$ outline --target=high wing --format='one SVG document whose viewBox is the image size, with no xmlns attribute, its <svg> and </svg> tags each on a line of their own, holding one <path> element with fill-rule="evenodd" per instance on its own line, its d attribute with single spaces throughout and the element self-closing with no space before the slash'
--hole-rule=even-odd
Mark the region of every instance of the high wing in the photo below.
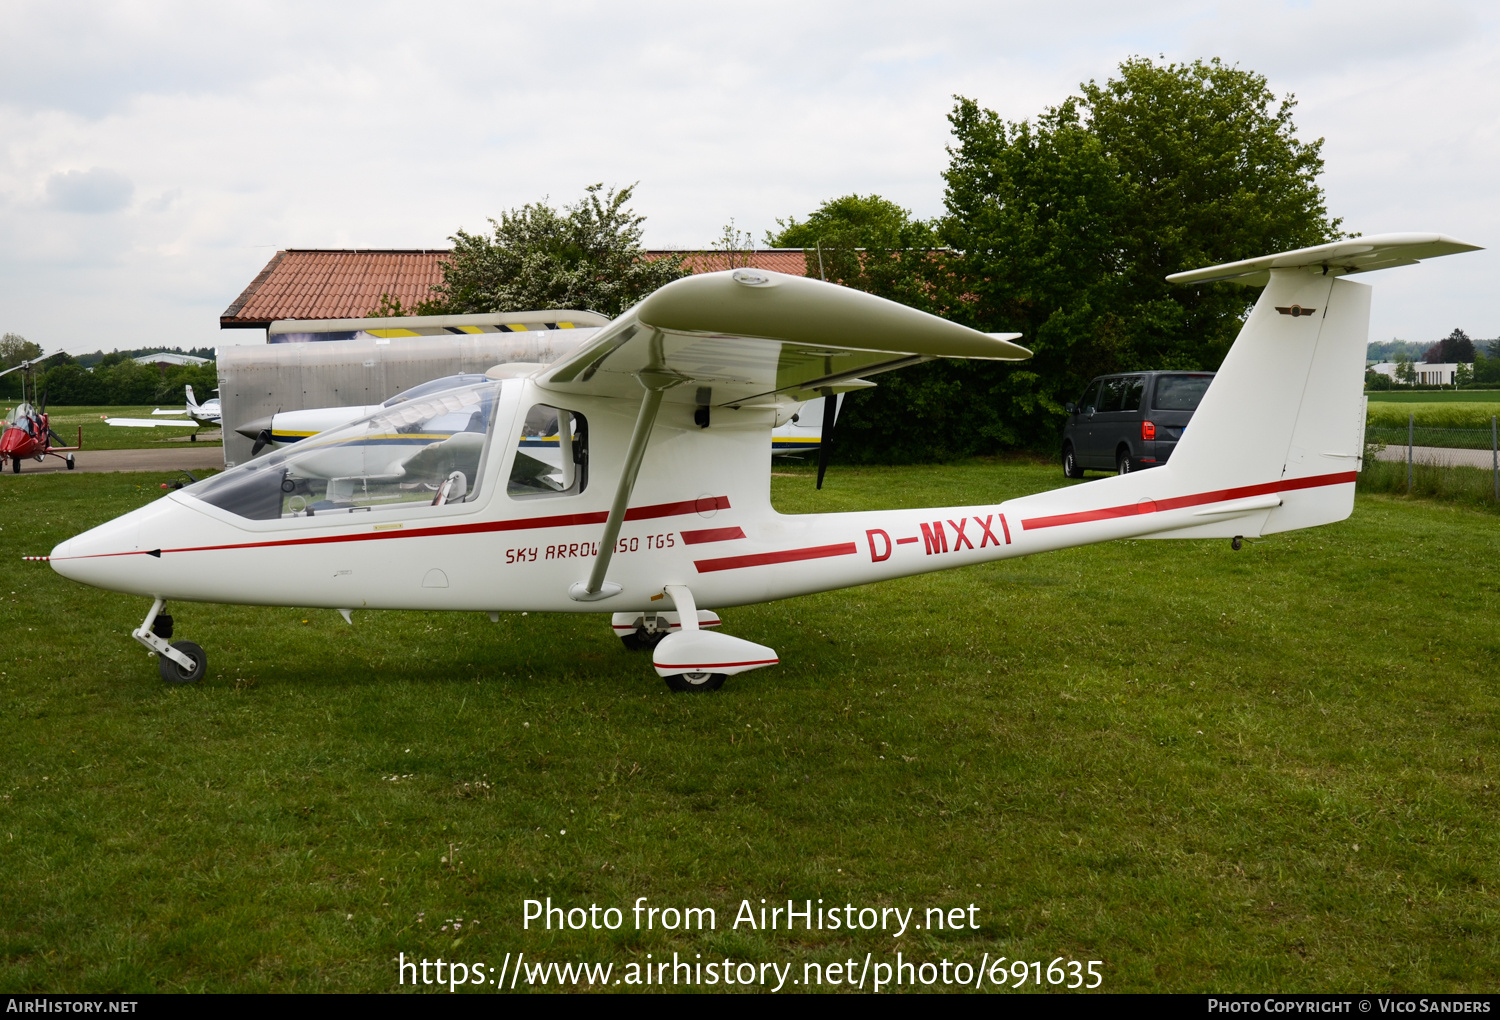
<svg viewBox="0 0 1500 1020">
<path fill-rule="evenodd" d="M 862 377 L 940 357 L 1023 361 L 1031 352 L 1010 342 L 1021 334 L 987 334 L 857 290 L 753 268 L 690 276 L 659 289 L 599 333 L 576 352 L 536 375 L 540 384 L 557 390 L 638 398 L 649 375 L 652 387 L 668 391 L 667 399 L 716 406 L 807 400 L 827 392 L 867 387 Z"/>
<path fill-rule="evenodd" d="M 639 410 L 589 580 L 572 585 L 568 593 L 577 601 L 605 600 L 622 589 L 605 578 L 652 428 L 663 401 L 723 407 L 769 407 L 872 385 L 862 377 L 941 357 L 1023 361 L 1031 352 L 1010 342 L 1020 334 L 986 334 L 869 294 L 807 278 L 745 268 L 684 278 L 658 289 L 569 356 L 533 376 L 542 387 L 575 393 L 640 400 Z"/>
<path fill-rule="evenodd" d="M 198 428 L 200 423 L 192 420 L 141 419 L 133 418 L 107 418 L 106 423 L 112 426 L 143 428 L 164 427 Z"/>
</svg>

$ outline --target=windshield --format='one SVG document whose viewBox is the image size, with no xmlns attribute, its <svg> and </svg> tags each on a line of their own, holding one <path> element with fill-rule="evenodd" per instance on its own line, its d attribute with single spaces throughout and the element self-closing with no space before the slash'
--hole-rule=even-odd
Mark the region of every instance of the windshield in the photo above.
<svg viewBox="0 0 1500 1020">
<path fill-rule="evenodd" d="M 1196 409 L 1213 378 L 1213 374 L 1194 374 L 1192 375 L 1164 375 L 1157 378 L 1152 403 L 1155 410 L 1181 410 L 1192 411 Z"/>
<path fill-rule="evenodd" d="M 384 401 L 381 406 L 390 407 L 427 395 L 464 386 L 481 384 L 489 381 L 485 375 L 474 373 L 465 373 L 432 380 L 407 389 Z"/>
<path fill-rule="evenodd" d="M 199 499 L 246 518 L 258 520 L 443 506 L 472 500 L 480 489 L 480 475 L 500 383 L 488 382 L 407 401 L 298 443 L 295 448 L 251 461 L 182 490 Z"/>
</svg>

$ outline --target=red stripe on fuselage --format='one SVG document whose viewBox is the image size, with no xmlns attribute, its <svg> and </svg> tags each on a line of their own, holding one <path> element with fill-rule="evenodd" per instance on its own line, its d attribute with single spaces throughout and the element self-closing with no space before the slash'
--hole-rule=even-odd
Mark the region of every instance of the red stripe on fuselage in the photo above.
<svg viewBox="0 0 1500 1020">
<path fill-rule="evenodd" d="M 773 552 L 695 561 L 696 570 L 701 573 L 763 565 L 767 565 L 854 554 L 858 552 L 856 543 L 847 543 Z"/>
<path fill-rule="evenodd" d="M 421 537 L 433 537 L 542 529 L 606 523 L 608 515 L 607 510 L 550 517 L 413 528 L 392 529 L 386 531 L 192 547 L 159 550 L 160 554 L 282 547 Z M 729 497 L 721 496 L 627 509 L 625 521 L 644 520 L 730 508 Z M 126 553 L 109 553 L 67 558 L 95 558 L 124 555 L 150 555 L 148 551 L 138 550 Z"/>
<path fill-rule="evenodd" d="M 1298 479 L 1288 479 L 1274 482 L 1152 501 L 1147 500 L 1140 503 L 1022 520 L 1022 530 L 1030 530 L 1120 518 L 1288 491 L 1355 482 L 1357 472 L 1343 472 Z"/>
<path fill-rule="evenodd" d="M 746 538 L 745 532 L 739 527 L 729 527 L 725 528 L 681 531 L 680 535 L 686 545 L 691 545 L 718 542 Z"/>
</svg>

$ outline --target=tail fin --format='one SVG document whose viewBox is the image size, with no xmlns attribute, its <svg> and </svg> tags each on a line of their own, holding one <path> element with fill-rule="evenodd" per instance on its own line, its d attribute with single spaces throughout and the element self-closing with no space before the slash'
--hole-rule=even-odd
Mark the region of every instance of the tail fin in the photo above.
<svg viewBox="0 0 1500 1020">
<path fill-rule="evenodd" d="M 1393 234 L 1362 238 L 1171 276 L 1178 284 L 1226 281 L 1265 287 L 1166 466 L 1010 500 L 1006 512 L 1018 520 L 1031 548 L 1039 550 L 1128 537 L 1177 538 L 1249 537 L 1341 521 L 1352 512 L 1355 480 L 1363 454 L 1363 372 L 1369 322 L 1370 288 L 1342 276 L 1476 248 L 1440 235 Z"/>
<path fill-rule="evenodd" d="M 185 399 L 186 407 L 191 411 L 195 411 L 199 409 L 191 384 L 185 384 Z"/>
<path fill-rule="evenodd" d="M 1273 533 L 1341 521 L 1352 513 L 1355 476 L 1362 466 L 1365 414 L 1363 381 L 1372 289 L 1341 276 L 1475 248 L 1441 235 L 1395 235 L 1356 239 L 1168 277 L 1175 283 L 1229 281 L 1265 287 L 1166 467 L 1177 483 L 1170 487 L 1201 493 L 1229 490 L 1250 499 L 1280 498 L 1265 514 L 1176 530 L 1159 537 L 1215 537 Z"/>
</svg>

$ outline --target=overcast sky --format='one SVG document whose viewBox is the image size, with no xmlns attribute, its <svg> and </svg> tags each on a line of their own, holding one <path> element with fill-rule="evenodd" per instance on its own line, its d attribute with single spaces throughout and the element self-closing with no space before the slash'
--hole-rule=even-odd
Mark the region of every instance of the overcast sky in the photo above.
<svg viewBox="0 0 1500 1020">
<path fill-rule="evenodd" d="M 1299 136 L 1325 139 L 1327 205 L 1352 231 L 1440 231 L 1493 249 L 1365 277 L 1376 286 L 1371 338 L 1436 339 L 1458 325 L 1475 337 L 1500 337 L 1500 129 L 1500 6 L 1463 0 L 1233 3 L 1007 2 L 671 4 L 581 3 L 72 3 L 7 0 L 0 44 L 0 331 L 16 331 L 52 350 L 262 341 L 261 331 L 218 331 L 218 316 L 280 247 L 446 247 L 448 235 L 531 200 L 574 201 L 589 183 L 638 184 L 649 246 L 706 246 L 731 218 L 759 241 L 776 220 L 845 193 L 881 193 L 924 217 L 940 214 L 951 96 L 962 93 L 1010 119 L 1029 118 L 1136 54 L 1179 60 L 1217 57 L 1266 74 L 1277 94 L 1296 93 Z"/>
</svg>

